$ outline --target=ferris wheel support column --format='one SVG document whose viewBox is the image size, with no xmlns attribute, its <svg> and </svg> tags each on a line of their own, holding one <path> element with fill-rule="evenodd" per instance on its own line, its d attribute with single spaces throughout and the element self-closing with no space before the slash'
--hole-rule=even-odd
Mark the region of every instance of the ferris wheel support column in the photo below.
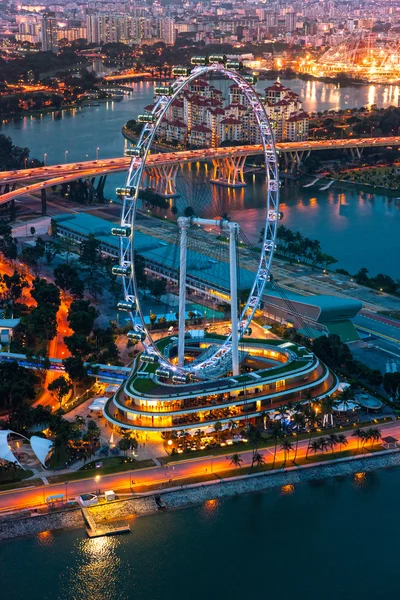
<svg viewBox="0 0 400 600">
<path fill-rule="evenodd" d="M 231 330 L 232 352 L 232 372 L 234 376 L 239 374 L 239 364 L 238 341 L 238 322 L 237 299 L 237 269 L 236 246 L 236 237 L 239 230 L 239 227 L 237 223 L 229 223 L 230 241 L 229 247 L 230 251 L 230 281 L 231 303 Z"/>
<path fill-rule="evenodd" d="M 190 219 L 186 217 L 181 217 L 178 219 L 178 223 L 180 230 L 180 254 L 179 277 L 179 289 L 178 328 L 178 366 L 183 368 L 184 364 L 185 329 L 186 288 L 187 253 L 187 229 L 190 224 Z"/>
</svg>

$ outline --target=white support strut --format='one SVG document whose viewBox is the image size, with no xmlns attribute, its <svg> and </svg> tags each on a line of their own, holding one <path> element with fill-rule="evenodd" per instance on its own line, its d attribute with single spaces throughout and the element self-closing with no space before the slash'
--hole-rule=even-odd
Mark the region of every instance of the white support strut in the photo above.
<svg viewBox="0 0 400 600">
<path fill-rule="evenodd" d="M 180 230 L 180 255 L 179 288 L 179 312 L 178 317 L 179 321 L 178 326 L 178 366 L 183 368 L 184 364 L 185 334 L 185 319 L 186 297 L 186 281 L 187 259 L 187 229 L 190 223 L 190 219 L 186 217 L 181 217 L 178 219 L 178 223 Z"/>
<path fill-rule="evenodd" d="M 233 376 L 239 375 L 239 366 L 238 337 L 238 321 L 237 298 L 237 269 L 236 246 L 236 239 L 239 229 L 238 223 L 228 223 L 229 235 L 229 245 L 230 267 L 230 282 L 231 304 L 231 330 L 232 352 L 232 370 Z"/>
</svg>

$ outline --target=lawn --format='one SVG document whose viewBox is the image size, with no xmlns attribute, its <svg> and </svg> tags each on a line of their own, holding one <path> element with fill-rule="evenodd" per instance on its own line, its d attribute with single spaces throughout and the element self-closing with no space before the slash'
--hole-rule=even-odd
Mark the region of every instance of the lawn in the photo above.
<svg viewBox="0 0 400 600">
<path fill-rule="evenodd" d="M 10 470 L 0 472 L 0 491 L 11 489 L 15 487 L 25 487 L 35 485 L 33 481 L 25 481 L 34 474 L 31 470 L 16 469 L 18 470 L 14 471 L 13 469 L 8 469 Z"/>
<path fill-rule="evenodd" d="M 73 481 L 81 479 L 89 479 L 94 476 L 100 475 L 100 476 L 151 467 L 155 466 L 154 462 L 151 459 L 139 461 L 135 460 L 129 460 L 122 456 L 110 457 L 98 459 L 87 464 L 79 470 L 64 474 L 50 476 L 47 478 L 50 483 L 54 483 L 66 481 Z M 103 465 L 97 469 L 95 465 L 100 461 Z"/>
</svg>

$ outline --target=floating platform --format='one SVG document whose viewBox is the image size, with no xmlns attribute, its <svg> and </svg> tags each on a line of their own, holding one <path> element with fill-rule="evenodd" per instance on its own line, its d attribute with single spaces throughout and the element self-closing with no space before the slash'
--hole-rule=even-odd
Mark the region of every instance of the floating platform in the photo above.
<svg viewBox="0 0 400 600">
<path fill-rule="evenodd" d="M 89 538 L 93 538 L 106 536 L 117 535 L 125 533 L 129 533 L 131 531 L 130 526 L 127 522 L 123 524 L 115 524 L 103 525 L 94 529 L 90 528 L 86 528 L 86 531 Z"/>
<path fill-rule="evenodd" d="M 81 509 L 85 520 L 88 526 L 86 530 L 88 537 L 93 538 L 105 536 L 118 535 L 124 533 L 129 533 L 131 529 L 129 523 L 121 523 L 121 522 L 105 524 L 101 524 L 101 526 L 98 526 L 86 507 L 82 507 Z"/>
</svg>

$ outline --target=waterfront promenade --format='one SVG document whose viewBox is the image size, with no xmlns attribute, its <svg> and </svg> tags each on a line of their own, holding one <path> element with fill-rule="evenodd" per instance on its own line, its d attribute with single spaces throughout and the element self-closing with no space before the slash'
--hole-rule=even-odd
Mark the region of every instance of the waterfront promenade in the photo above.
<svg viewBox="0 0 400 600">
<path fill-rule="evenodd" d="M 216 484 L 229 471 L 229 476 L 240 474 L 240 468 L 236 471 L 230 460 L 233 453 L 239 453 L 242 460 L 241 468 L 250 467 L 253 454 L 251 450 L 240 452 L 240 445 L 232 446 L 227 454 L 174 461 L 164 465 L 101 476 L 99 480 L 95 480 L 95 470 L 92 477 L 75 481 L 71 472 L 71 481 L 33 487 L 34 483 L 32 479 L 32 487 L 0 492 L 0 513 L 15 510 L 36 508 L 45 505 L 47 497 L 62 494 L 70 499 L 78 496 L 83 493 L 94 493 L 111 489 L 121 492 L 140 492 L 149 488 L 153 490 L 158 488 L 162 489 L 167 483 L 171 487 L 178 486 L 190 479 L 196 478 L 215 479 Z M 324 454 L 318 453 L 314 456 L 310 452 L 308 462 L 306 459 L 308 440 L 301 440 L 298 444 L 296 464 L 312 464 L 312 461 L 326 460 L 330 458 L 330 451 Z M 400 422 L 396 421 L 380 425 L 382 437 L 391 436 L 400 440 Z M 360 442 L 353 435 L 353 430 L 345 432 L 348 444 L 342 448 L 348 456 L 349 451 L 361 451 Z M 270 445 L 266 447 L 260 447 L 259 452 L 263 454 L 266 466 L 272 466 L 274 459 L 274 447 Z M 279 441 L 275 461 L 275 468 L 283 467 L 285 457 Z M 292 437 L 293 449 L 287 456 L 286 467 L 293 467 L 295 441 Z M 321 437 L 329 434 L 331 430 L 325 430 L 320 432 Z M 368 453 L 368 444 L 364 450 Z"/>
</svg>

